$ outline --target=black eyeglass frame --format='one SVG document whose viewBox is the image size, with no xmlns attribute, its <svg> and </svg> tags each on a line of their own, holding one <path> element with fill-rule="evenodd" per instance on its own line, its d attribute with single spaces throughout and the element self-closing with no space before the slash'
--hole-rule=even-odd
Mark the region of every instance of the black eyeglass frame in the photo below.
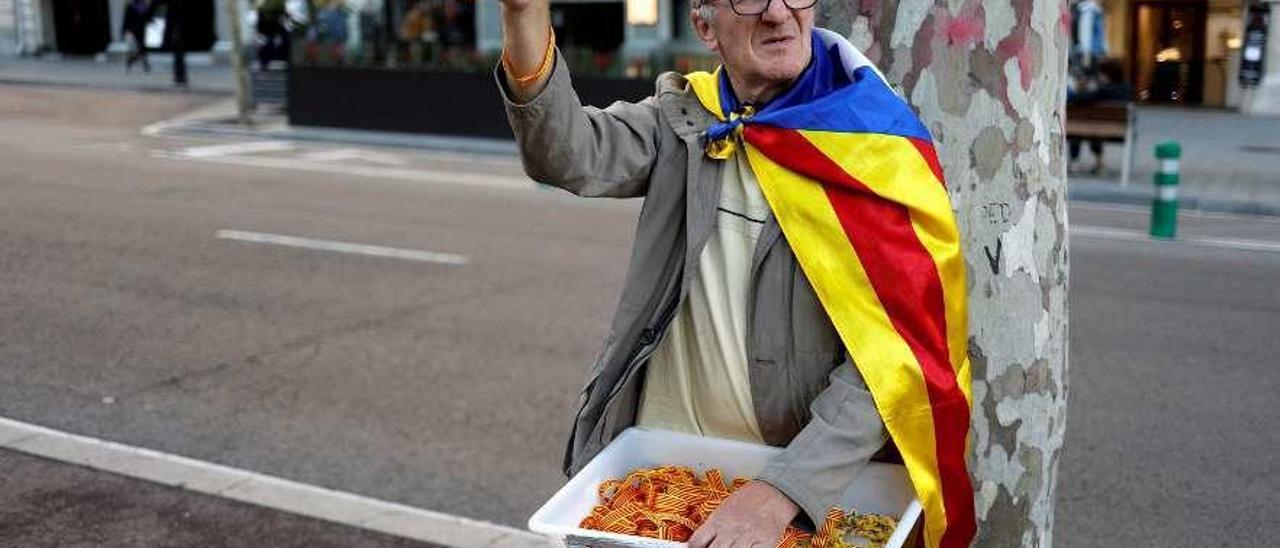
<svg viewBox="0 0 1280 548">
<path fill-rule="evenodd" d="M 765 0 L 762 8 L 759 12 L 745 13 L 739 10 L 737 4 L 738 0 L 727 0 L 735 14 L 745 17 L 758 16 L 766 12 L 774 0 Z M 798 6 L 792 5 L 792 1 L 786 0 L 776 0 L 782 2 L 788 9 L 799 10 L 812 8 L 816 5 L 818 0 L 793 0 L 796 2 L 803 2 L 807 1 L 808 5 Z M 710 5 L 719 1 L 717 0 L 706 0 L 700 5 Z"/>
</svg>

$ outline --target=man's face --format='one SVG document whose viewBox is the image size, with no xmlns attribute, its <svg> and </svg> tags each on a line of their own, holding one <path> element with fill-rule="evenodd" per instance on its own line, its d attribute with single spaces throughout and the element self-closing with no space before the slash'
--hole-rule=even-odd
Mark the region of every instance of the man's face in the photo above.
<svg viewBox="0 0 1280 548">
<path fill-rule="evenodd" d="M 729 0 L 709 0 L 715 8 L 714 24 L 709 24 L 696 15 L 693 19 L 695 29 L 704 43 L 713 51 L 718 52 L 736 85 L 769 87 L 788 84 L 797 78 L 808 64 L 811 56 L 811 33 L 815 9 L 811 8 L 795 10 L 787 7 L 783 0 L 770 0 L 767 9 L 759 15 L 738 15 L 731 7 Z M 766 0 L 742 0 L 741 7 L 748 2 L 762 3 Z M 805 0 L 793 0 L 797 4 Z"/>
</svg>

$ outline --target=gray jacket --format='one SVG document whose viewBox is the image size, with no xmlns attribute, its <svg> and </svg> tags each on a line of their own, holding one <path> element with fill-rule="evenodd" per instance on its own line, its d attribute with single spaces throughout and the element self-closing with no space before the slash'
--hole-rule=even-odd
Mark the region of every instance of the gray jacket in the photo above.
<svg viewBox="0 0 1280 548">
<path fill-rule="evenodd" d="M 658 77 L 656 94 L 638 103 L 617 102 L 605 109 L 581 106 L 562 57 L 557 53 L 556 65 L 546 88 L 526 104 L 516 104 L 508 96 L 500 66 L 495 74 L 528 176 L 584 197 L 644 198 L 628 272 L 610 332 L 588 375 L 572 427 L 564 464 L 567 475 L 577 471 L 621 431 L 634 424 L 647 361 L 689 288 L 702 249 L 714 225 L 724 162 L 705 157 L 700 135 L 715 119 L 702 108 L 682 75 L 667 73 Z M 752 259 L 746 348 L 753 405 L 765 442 L 786 449 L 769 463 L 759 479 L 770 483 L 797 503 L 814 523 L 819 524 L 869 458 L 885 445 L 887 434 L 869 393 L 794 256 L 772 214 L 764 226 Z"/>
</svg>

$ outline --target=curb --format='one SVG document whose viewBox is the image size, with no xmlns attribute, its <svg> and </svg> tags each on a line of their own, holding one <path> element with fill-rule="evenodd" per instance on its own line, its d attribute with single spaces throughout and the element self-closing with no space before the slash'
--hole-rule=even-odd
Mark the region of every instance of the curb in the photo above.
<svg viewBox="0 0 1280 548">
<path fill-rule="evenodd" d="M 70 433 L 0 416 L 0 447 L 61 462 L 232 500 L 366 530 L 456 548 L 552 548 L 551 538 L 521 529 L 396 503 L 158 451 Z"/>
<path fill-rule="evenodd" d="M 1149 207 L 1155 192 L 1153 185 L 1139 185 L 1122 188 L 1116 183 L 1111 183 L 1088 181 L 1068 181 L 1068 200 L 1073 201 L 1118 204 Z M 1178 199 L 1180 209 L 1194 211 L 1264 216 L 1280 216 L 1280 203 L 1223 196 L 1212 196 L 1190 193 L 1182 193 Z"/>
<path fill-rule="evenodd" d="M 10 77 L 0 77 L 0 84 L 9 85 L 41 86 L 96 90 L 121 91 L 133 91 L 149 93 L 161 93 L 187 95 L 223 96 L 233 94 L 235 90 L 228 90 L 199 86 L 183 88 L 176 87 L 172 84 L 146 83 L 87 82 L 81 82 L 53 79 L 16 78 Z"/>
<path fill-rule="evenodd" d="M 172 134 L 261 138 L 314 142 L 319 142 L 405 148 L 422 148 L 440 151 L 505 156 L 515 156 L 519 150 L 513 140 L 489 138 L 417 134 L 303 126 L 290 126 L 284 123 L 265 124 L 254 127 L 244 127 L 229 121 L 204 119 L 168 125 L 163 132 Z"/>
<path fill-rule="evenodd" d="M 282 140 L 406 148 L 428 149 L 438 151 L 512 157 L 519 155 L 514 140 L 506 139 L 405 133 L 312 126 L 290 126 L 282 115 L 272 115 L 246 127 L 236 122 L 233 98 L 142 127 L 142 133 L 149 136 L 166 135 L 208 137 L 223 137 Z"/>
</svg>

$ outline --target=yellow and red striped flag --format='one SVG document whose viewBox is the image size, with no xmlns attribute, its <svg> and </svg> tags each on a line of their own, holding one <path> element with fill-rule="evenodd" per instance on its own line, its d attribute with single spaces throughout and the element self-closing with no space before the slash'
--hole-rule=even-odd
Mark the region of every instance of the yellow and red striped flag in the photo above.
<svg viewBox="0 0 1280 548">
<path fill-rule="evenodd" d="M 705 134 L 710 156 L 724 158 L 741 146 L 782 231 L 871 392 L 890 435 L 901 454 L 925 515 L 925 537 L 928 547 L 968 547 L 976 531 L 972 486 L 966 462 L 972 396 L 967 348 L 966 276 L 957 226 L 930 134 L 905 102 L 893 92 L 869 61 L 838 34 L 816 28 L 813 37 L 813 61 L 790 90 L 758 110 L 739 107 L 723 71 L 687 75 L 701 103 L 721 121 Z"/>
</svg>

